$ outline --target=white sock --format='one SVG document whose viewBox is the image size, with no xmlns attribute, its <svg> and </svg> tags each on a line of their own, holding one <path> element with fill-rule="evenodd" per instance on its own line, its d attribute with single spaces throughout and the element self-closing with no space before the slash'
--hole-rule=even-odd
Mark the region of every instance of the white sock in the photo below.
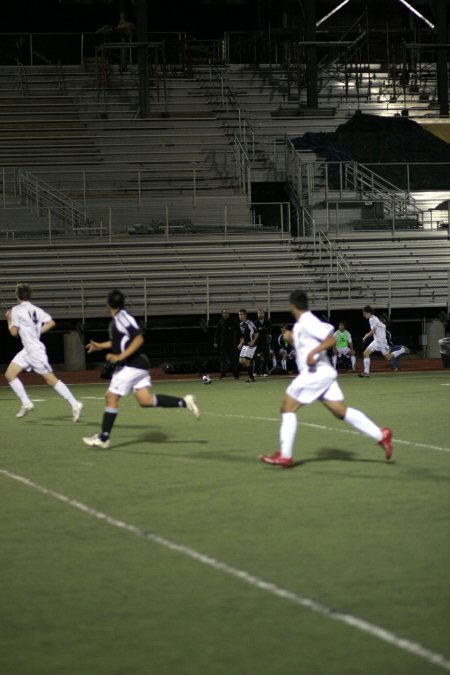
<svg viewBox="0 0 450 675">
<path fill-rule="evenodd" d="M 67 386 L 63 382 L 59 380 L 54 386 L 54 390 L 71 405 L 72 409 L 78 402 L 71 393 Z"/>
<path fill-rule="evenodd" d="M 405 353 L 406 353 L 404 347 L 402 346 L 399 350 L 393 351 L 392 354 L 394 357 L 398 357 Z"/>
<path fill-rule="evenodd" d="M 29 398 L 21 381 L 17 377 L 10 381 L 9 380 L 9 385 L 20 400 L 23 405 L 28 405 L 33 404 Z"/>
<path fill-rule="evenodd" d="M 293 448 L 297 427 L 297 417 L 295 413 L 291 412 L 282 414 L 280 430 L 280 451 L 283 458 L 291 458 L 293 453 Z"/>
<path fill-rule="evenodd" d="M 374 423 L 362 412 L 356 409 L 348 407 L 344 420 L 359 431 L 373 438 L 377 441 L 380 441 L 382 437 L 381 429 Z"/>
<path fill-rule="evenodd" d="M 337 365 L 337 355 L 333 355 L 332 358 L 332 363 L 334 368 L 336 369 Z"/>
<path fill-rule="evenodd" d="M 370 358 L 364 358 L 363 362 L 364 364 L 364 372 L 367 374 L 369 374 L 370 368 Z"/>
<path fill-rule="evenodd" d="M 287 361 L 282 359 L 281 364 L 282 369 L 286 371 L 287 369 Z"/>
<path fill-rule="evenodd" d="M 350 356 L 351 360 L 352 368 L 354 369 L 356 365 L 356 356 Z"/>
</svg>

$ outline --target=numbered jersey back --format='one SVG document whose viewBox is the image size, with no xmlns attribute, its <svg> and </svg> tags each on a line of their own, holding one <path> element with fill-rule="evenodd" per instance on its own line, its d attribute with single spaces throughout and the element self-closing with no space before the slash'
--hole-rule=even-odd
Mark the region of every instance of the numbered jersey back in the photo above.
<svg viewBox="0 0 450 675">
<path fill-rule="evenodd" d="M 24 301 L 12 308 L 11 317 L 12 323 L 17 329 L 25 350 L 29 352 L 44 348 L 40 340 L 42 325 L 51 320 L 51 316 L 41 308 L 28 301 Z"/>
</svg>

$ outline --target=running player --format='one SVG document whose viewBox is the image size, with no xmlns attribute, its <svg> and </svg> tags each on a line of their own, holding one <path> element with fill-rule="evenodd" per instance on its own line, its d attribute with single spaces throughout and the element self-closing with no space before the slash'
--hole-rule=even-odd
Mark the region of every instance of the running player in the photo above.
<svg viewBox="0 0 450 675">
<path fill-rule="evenodd" d="M 145 407 L 186 408 L 197 418 L 201 417 L 194 396 L 188 395 L 183 398 L 165 395 L 156 395 L 152 393 L 148 359 L 143 350 L 144 340 L 141 329 L 136 319 L 125 309 L 125 297 L 119 290 L 115 289 L 109 293 L 107 302 L 112 318 L 109 331 L 111 339 L 100 344 L 91 340 L 86 347 L 88 353 L 105 349 L 112 350 L 105 356 L 108 362 L 115 365 L 115 369 L 110 384 L 106 393 L 106 404 L 103 415 L 101 432 L 91 437 L 82 438 L 85 444 L 102 448 L 109 448 L 112 428 L 117 417 L 120 398 L 133 392 L 140 406 Z"/>
<path fill-rule="evenodd" d="M 5 374 L 8 383 L 21 402 L 21 408 L 15 417 L 22 418 L 34 409 L 34 405 L 28 396 L 24 387 L 18 376 L 23 370 L 35 372 L 42 377 L 48 385 L 53 387 L 56 392 L 69 403 L 72 409 L 73 422 L 79 421 L 83 407 L 82 403 L 76 400 L 66 385 L 55 376 L 49 363 L 45 346 L 40 339 L 40 336 L 53 328 L 55 323 L 50 315 L 39 307 L 31 303 L 32 288 L 26 283 L 18 283 L 16 287 L 16 296 L 18 303 L 5 313 L 10 334 L 15 337 L 20 337 L 23 347 L 12 360 Z"/>
<path fill-rule="evenodd" d="M 307 294 L 300 290 L 290 293 L 290 309 L 296 321 L 293 331 L 285 330 L 285 338 L 295 344 L 297 363 L 300 373 L 287 388 L 281 407 L 280 448 L 271 456 L 262 454 L 259 459 L 264 463 L 288 468 L 292 466 L 292 457 L 297 425 L 296 411 L 300 408 L 316 400 L 321 401 L 330 412 L 338 418 L 344 420 L 356 429 L 374 439 L 384 448 L 386 459 L 390 460 L 392 453 L 392 433 L 390 429 L 380 428 L 359 410 L 349 407 L 345 404 L 343 394 L 337 382 L 337 373 L 330 363 L 326 352 L 336 344 L 332 326 L 322 322 L 308 310 Z"/>
<path fill-rule="evenodd" d="M 363 372 L 359 374 L 359 377 L 366 378 L 370 378 L 370 357 L 372 353 L 378 351 L 388 362 L 406 352 L 402 349 L 391 351 L 387 342 L 386 335 L 386 326 L 379 318 L 375 316 L 372 307 L 368 305 L 363 308 L 363 316 L 369 321 L 370 331 L 363 336 L 363 341 L 367 341 L 370 337 L 374 337 L 363 353 L 363 358 L 364 368 Z"/>
<path fill-rule="evenodd" d="M 246 368 L 248 375 L 247 382 L 255 382 L 254 373 L 254 357 L 256 349 L 256 345 L 259 335 L 253 322 L 247 318 L 247 311 L 244 309 L 240 309 L 239 314 L 240 326 L 239 326 L 241 338 L 237 348 L 240 350 L 239 359 L 240 364 Z"/>
<path fill-rule="evenodd" d="M 355 351 L 353 347 L 352 338 L 351 333 L 347 330 L 345 321 L 340 321 L 338 325 L 338 330 L 333 334 L 336 340 L 336 344 L 333 350 L 332 362 L 335 369 L 337 368 L 337 360 L 339 356 L 350 356 L 352 371 L 355 372 L 356 368 L 356 360 Z"/>
</svg>

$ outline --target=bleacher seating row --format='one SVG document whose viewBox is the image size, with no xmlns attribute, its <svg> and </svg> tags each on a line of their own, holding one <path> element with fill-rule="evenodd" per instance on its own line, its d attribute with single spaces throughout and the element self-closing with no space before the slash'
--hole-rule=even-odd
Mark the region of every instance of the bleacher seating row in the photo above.
<svg viewBox="0 0 450 675">
<path fill-rule="evenodd" d="M 58 318 L 71 317 L 87 318 L 104 315 L 106 293 L 113 286 L 119 286 L 128 294 L 131 308 L 140 315 L 197 314 L 217 313 L 225 305 L 235 308 L 243 304 L 250 306 L 269 305 L 273 311 L 285 311 L 289 291 L 296 287 L 302 287 L 309 291 L 314 308 L 355 309 L 368 302 L 391 307 L 420 306 L 447 307 L 449 293 L 450 243 L 442 237 L 417 240 L 406 238 L 388 243 L 380 239 L 334 241 L 334 252 L 339 251 L 349 266 L 349 277 L 336 268 L 336 255 L 331 259 L 316 247 L 311 239 L 296 243 L 264 238 L 258 240 L 242 236 L 226 241 L 205 239 L 194 242 L 188 240 L 172 242 L 142 240 L 138 244 L 128 241 L 106 244 L 87 242 L 59 244 L 44 249 L 36 244 L 3 246 L 0 252 L 0 285 L 2 303 L 12 303 L 15 283 L 22 278 L 34 286 L 36 300 Z"/>
</svg>

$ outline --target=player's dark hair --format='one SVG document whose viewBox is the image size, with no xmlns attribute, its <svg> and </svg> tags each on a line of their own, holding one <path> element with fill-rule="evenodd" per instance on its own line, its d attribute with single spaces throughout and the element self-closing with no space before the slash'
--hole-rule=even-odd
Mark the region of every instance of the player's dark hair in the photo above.
<svg viewBox="0 0 450 675">
<path fill-rule="evenodd" d="M 245 309 L 241 309 L 240 308 L 239 313 L 245 313 L 243 314 L 247 315 L 247 310 Z"/>
<path fill-rule="evenodd" d="M 370 305 L 366 305 L 363 309 L 363 312 L 372 314 L 374 313 L 373 309 Z"/>
<path fill-rule="evenodd" d="M 22 282 L 19 282 L 16 287 L 16 295 L 20 301 L 26 301 L 31 299 L 32 292 L 31 287 L 30 285 Z"/>
<path fill-rule="evenodd" d="M 124 308 L 125 304 L 125 297 L 123 293 L 117 289 L 113 289 L 108 295 L 107 302 L 111 309 L 120 309 Z"/>
<path fill-rule="evenodd" d="M 307 295 L 304 291 L 300 290 L 295 290 L 290 294 L 289 301 L 295 307 L 300 310 L 308 310 L 308 300 Z"/>
<path fill-rule="evenodd" d="M 346 322 L 344 320 L 340 320 L 338 324 L 339 325 L 343 325 L 345 329 L 346 327 Z"/>
</svg>

